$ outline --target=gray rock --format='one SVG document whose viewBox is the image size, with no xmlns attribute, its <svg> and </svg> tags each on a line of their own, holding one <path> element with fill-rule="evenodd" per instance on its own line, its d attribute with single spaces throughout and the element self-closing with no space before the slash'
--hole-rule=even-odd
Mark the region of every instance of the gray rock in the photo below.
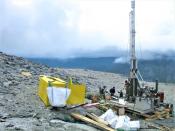
<svg viewBox="0 0 175 131">
<path fill-rule="evenodd" d="M 5 113 L 1 113 L 3 114 L 0 114 L 0 118 L 5 119 L 9 117 L 9 114 Z"/>
<path fill-rule="evenodd" d="M 10 85 L 11 83 L 12 85 L 12 81 L 7 81 L 9 82 L 3 82 L 3 86 L 5 87 L 9 87 Z"/>
<path fill-rule="evenodd" d="M 6 127 L 14 127 L 14 125 L 12 124 L 7 124 Z"/>
<path fill-rule="evenodd" d="M 69 123 L 59 120 L 55 119 L 50 121 L 50 126 L 55 127 L 62 127 L 62 129 L 65 129 L 67 131 L 73 131 L 71 130 L 80 131 L 98 131 L 98 130 L 92 127 L 82 124 L 73 123 Z"/>
<path fill-rule="evenodd" d="M 65 125 L 66 123 L 66 122 L 56 119 L 52 119 L 54 120 L 50 120 L 49 124 L 50 122 L 50 126 L 56 127 L 60 127 L 61 125 L 61 127 Z"/>
</svg>

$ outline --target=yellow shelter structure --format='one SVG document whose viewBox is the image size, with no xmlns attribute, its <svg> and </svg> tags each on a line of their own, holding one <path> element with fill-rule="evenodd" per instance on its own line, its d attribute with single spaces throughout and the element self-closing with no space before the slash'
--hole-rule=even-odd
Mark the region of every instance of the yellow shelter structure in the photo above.
<svg viewBox="0 0 175 131">
<path fill-rule="evenodd" d="M 68 88 L 72 91 L 71 92 L 66 102 L 67 105 L 76 105 L 85 103 L 85 95 L 86 85 L 84 84 L 76 84 L 72 83 L 72 79 L 70 79 L 68 83 L 65 81 L 59 78 L 53 77 L 42 75 L 39 77 L 38 94 L 38 95 L 41 99 L 45 105 L 46 106 L 50 106 L 50 105 L 47 93 L 47 88 L 50 86 L 60 88 Z"/>
</svg>

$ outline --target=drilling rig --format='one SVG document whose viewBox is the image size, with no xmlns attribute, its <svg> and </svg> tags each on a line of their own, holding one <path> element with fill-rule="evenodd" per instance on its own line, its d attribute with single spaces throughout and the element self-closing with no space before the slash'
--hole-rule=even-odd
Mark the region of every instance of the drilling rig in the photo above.
<svg viewBox="0 0 175 131">
<path fill-rule="evenodd" d="M 130 85 L 131 83 L 130 90 L 130 94 L 128 95 L 135 97 L 133 96 L 137 96 L 137 92 L 138 82 L 136 75 L 137 75 L 137 61 L 135 51 L 135 32 L 136 34 L 135 29 L 135 0 L 131 0 L 131 10 L 129 15 L 130 17 L 130 66 L 131 64 L 130 69 Z"/>
<path fill-rule="evenodd" d="M 126 100 L 131 103 L 134 103 L 134 108 L 132 109 L 146 113 L 151 112 L 155 110 L 155 108 L 159 108 L 160 106 L 164 106 L 164 93 L 162 92 L 158 92 L 158 80 L 156 80 L 156 82 L 155 87 L 149 87 L 144 81 L 138 69 L 137 62 L 135 46 L 135 33 L 136 35 L 135 26 L 135 0 L 131 0 L 131 10 L 129 14 L 130 26 L 130 71 L 128 80 L 129 84 L 128 92 Z"/>
</svg>

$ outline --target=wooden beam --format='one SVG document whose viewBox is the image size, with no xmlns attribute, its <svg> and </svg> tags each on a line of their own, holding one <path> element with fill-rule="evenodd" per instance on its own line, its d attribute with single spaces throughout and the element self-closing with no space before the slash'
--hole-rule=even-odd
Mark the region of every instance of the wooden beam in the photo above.
<svg viewBox="0 0 175 131">
<path fill-rule="evenodd" d="M 103 124 L 107 126 L 109 125 L 109 123 L 100 118 L 94 114 L 93 113 L 89 114 L 91 113 L 87 113 L 87 116 L 93 120 L 94 120 L 99 123 Z"/>
<path fill-rule="evenodd" d="M 79 114 L 75 113 L 71 113 L 71 116 L 75 118 L 76 119 L 83 121 L 94 126 L 95 127 L 105 131 L 115 131 L 115 130 L 103 124 L 97 122 L 91 119 Z"/>
</svg>

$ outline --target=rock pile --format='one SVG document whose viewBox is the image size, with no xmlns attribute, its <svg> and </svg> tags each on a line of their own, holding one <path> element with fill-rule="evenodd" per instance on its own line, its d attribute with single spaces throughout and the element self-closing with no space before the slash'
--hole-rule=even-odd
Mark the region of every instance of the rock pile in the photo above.
<svg viewBox="0 0 175 131">
<path fill-rule="evenodd" d="M 69 130 L 97 130 L 93 128 L 85 125 L 65 122 L 61 120 L 66 120 L 74 122 L 72 118 L 63 111 L 56 111 L 45 108 L 43 104 L 40 100 L 37 95 L 37 91 L 38 81 L 39 75 L 43 75 L 60 76 L 64 78 L 68 77 L 64 71 L 59 71 L 56 69 L 50 68 L 46 66 L 30 62 L 20 57 L 10 56 L 0 52 L 0 129 L 3 130 L 56 130 L 60 131 Z M 21 72 L 26 72 L 32 75 L 27 75 Z"/>
</svg>

